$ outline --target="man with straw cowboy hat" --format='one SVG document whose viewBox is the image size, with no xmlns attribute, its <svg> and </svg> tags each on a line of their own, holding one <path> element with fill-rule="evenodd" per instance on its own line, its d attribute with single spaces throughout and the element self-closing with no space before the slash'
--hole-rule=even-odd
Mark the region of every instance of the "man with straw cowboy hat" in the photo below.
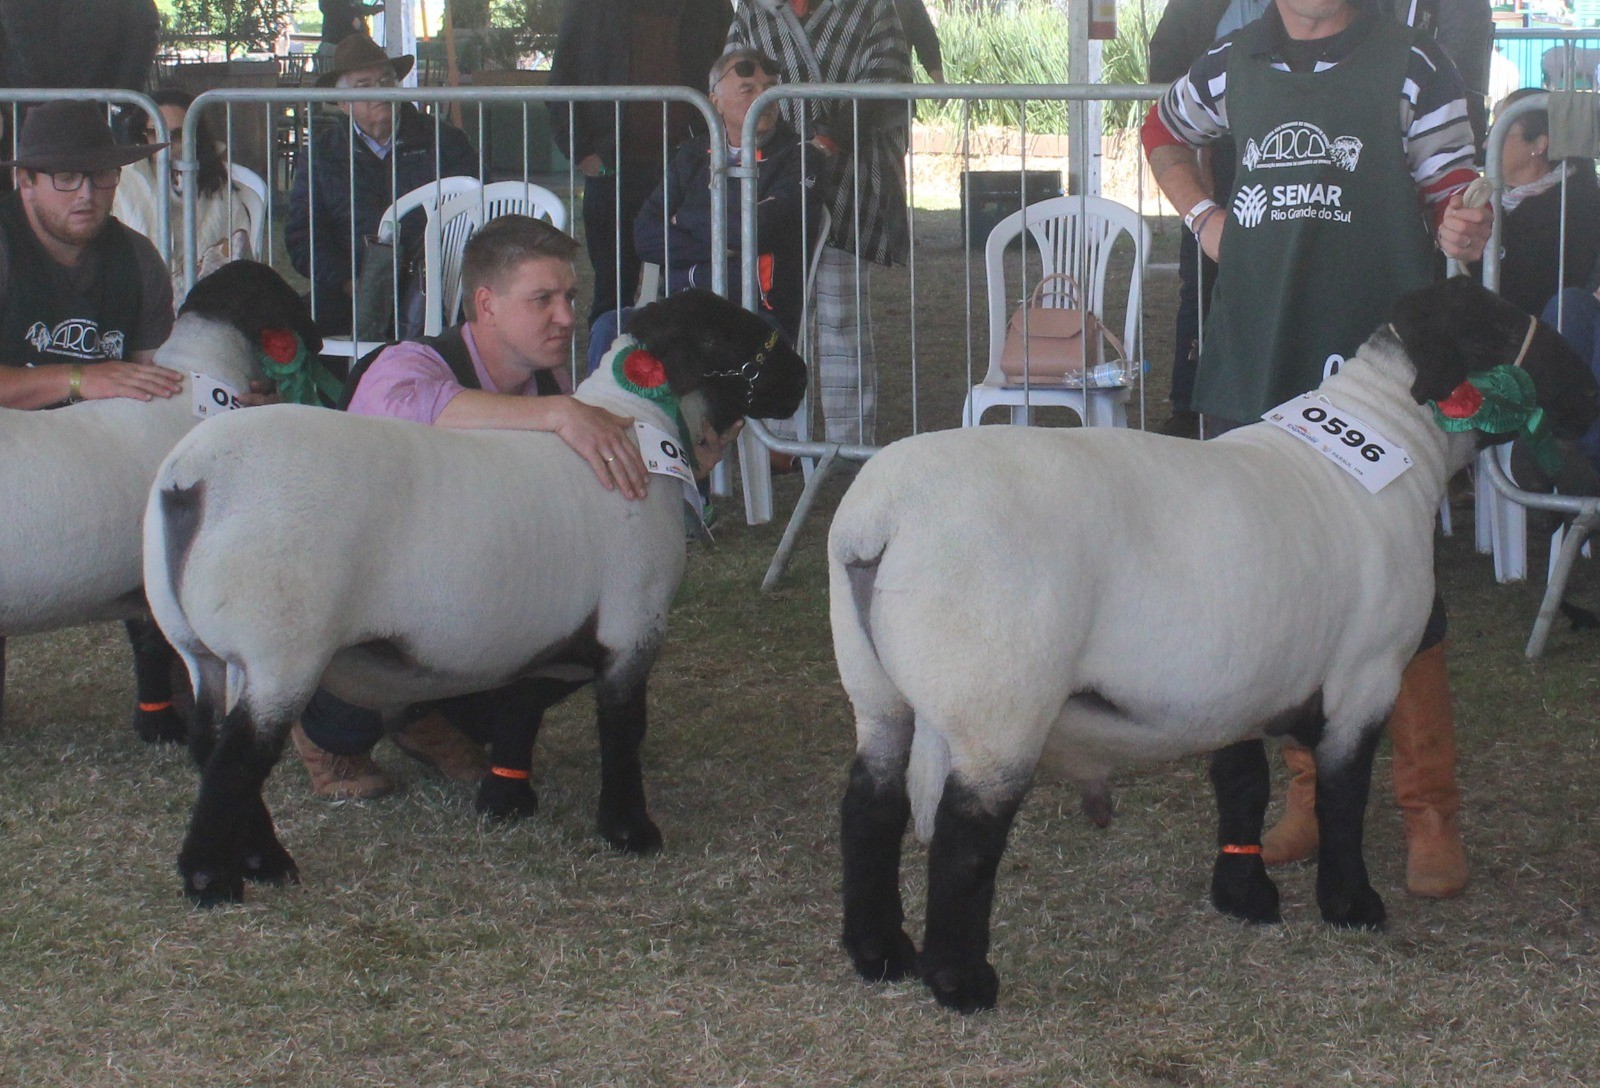
<svg viewBox="0 0 1600 1088">
<path fill-rule="evenodd" d="M 313 280 L 312 301 L 316 321 L 326 335 L 341 335 L 350 331 L 355 283 L 366 258 L 361 239 L 377 234 L 381 215 L 396 197 L 444 176 L 478 176 L 478 156 L 464 132 L 443 121 L 436 123 L 408 102 L 352 101 L 339 103 L 351 123 L 314 126 L 309 155 L 300 162 L 290 195 L 285 241 L 295 270 Z M 317 87 L 365 90 L 397 87 L 415 63 L 412 55 L 391 58 L 369 35 L 354 34 L 339 43 L 330 66 L 317 77 Z M 403 221 L 397 256 L 420 253 L 424 216 L 419 212 Z"/>
<path fill-rule="evenodd" d="M 169 336 L 173 320 L 172 289 L 166 265 L 150 241 L 110 217 L 121 167 L 152 155 L 166 144 L 116 145 L 102 106 L 90 101 L 53 101 L 32 107 L 22 125 L 14 158 L 0 164 L 15 168 L 16 190 L 0 203 L 0 406 L 34 410 L 83 399 L 170 397 L 181 390 L 181 375 L 152 363 L 156 348 Z"/>
</svg>

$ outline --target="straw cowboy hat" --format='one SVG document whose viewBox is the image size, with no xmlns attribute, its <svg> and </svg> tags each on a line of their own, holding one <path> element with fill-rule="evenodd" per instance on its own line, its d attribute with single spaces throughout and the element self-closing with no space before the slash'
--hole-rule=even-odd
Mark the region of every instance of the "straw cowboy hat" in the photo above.
<svg viewBox="0 0 1600 1088">
<path fill-rule="evenodd" d="M 115 142 L 102 106 L 90 101 L 59 100 L 36 105 L 28 111 L 17 141 L 15 159 L 0 162 L 0 167 L 18 167 L 43 173 L 70 172 L 90 173 L 124 166 L 150 156 L 168 144 L 121 145 Z"/>
<path fill-rule="evenodd" d="M 393 58 L 389 57 L 381 46 L 368 35 L 353 34 L 339 43 L 333 55 L 331 67 L 317 76 L 316 85 L 320 88 L 333 87 L 341 76 L 348 73 L 387 64 L 391 66 L 397 81 L 403 80 L 413 67 L 415 57 L 409 54 Z"/>
</svg>

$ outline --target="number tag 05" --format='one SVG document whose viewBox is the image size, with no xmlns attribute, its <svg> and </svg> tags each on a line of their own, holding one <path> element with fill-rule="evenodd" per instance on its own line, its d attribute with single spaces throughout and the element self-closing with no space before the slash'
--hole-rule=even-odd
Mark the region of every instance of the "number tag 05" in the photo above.
<svg viewBox="0 0 1600 1088">
<path fill-rule="evenodd" d="M 1264 413 L 1261 419 L 1299 438 L 1356 479 L 1371 493 L 1375 494 L 1409 468 L 1412 463 L 1408 453 L 1364 422 L 1313 394 L 1303 394 Z"/>
<path fill-rule="evenodd" d="M 238 393 L 226 384 L 203 374 L 190 371 L 193 416 L 203 419 L 242 407 Z"/>
</svg>

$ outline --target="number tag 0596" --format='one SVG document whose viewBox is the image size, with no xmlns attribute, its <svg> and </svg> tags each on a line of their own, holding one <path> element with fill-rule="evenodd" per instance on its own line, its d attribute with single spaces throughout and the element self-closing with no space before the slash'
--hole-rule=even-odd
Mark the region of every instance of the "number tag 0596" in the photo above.
<svg viewBox="0 0 1600 1088">
<path fill-rule="evenodd" d="M 1371 493 L 1375 494 L 1409 468 L 1412 462 L 1407 452 L 1363 421 L 1314 394 L 1304 394 L 1271 409 L 1262 416 L 1263 420 L 1286 431 L 1305 442 L 1357 480 Z"/>
<path fill-rule="evenodd" d="M 193 416 L 203 419 L 242 407 L 238 393 L 226 384 L 203 374 L 190 372 Z"/>
</svg>

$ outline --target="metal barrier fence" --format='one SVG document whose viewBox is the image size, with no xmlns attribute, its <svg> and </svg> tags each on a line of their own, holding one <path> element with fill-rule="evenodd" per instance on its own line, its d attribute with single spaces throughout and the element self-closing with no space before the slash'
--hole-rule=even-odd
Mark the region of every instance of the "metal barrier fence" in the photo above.
<svg viewBox="0 0 1600 1088">
<path fill-rule="evenodd" d="M 1021 120 L 1016 134 L 1020 152 L 1013 210 L 1020 211 L 1035 201 L 1028 182 L 1028 103 L 1156 100 L 1164 90 L 1161 86 L 1055 85 L 845 85 L 805 84 L 774 87 L 753 102 L 745 120 L 741 146 L 754 146 L 760 115 L 768 105 L 786 108 L 805 148 L 810 137 L 807 102 L 847 100 L 850 105 L 850 128 L 860 137 L 862 103 L 903 102 L 908 132 L 919 101 L 963 101 L 961 130 L 962 204 L 969 221 L 963 225 L 965 327 L 963 390 L 971 390 L 988 370 L 990 350 L 973 317 L 971 216 L 977 214 L 971 188 L 971 106 L 979 101 L 1017 102 Z M 780 436 L 759 421 L 751 421 L 746 431 L 767 450 L 815 460 L 763 585 L 769 588 L 779 579 L 821 489 L 841 463 L 865 461 L 879 448 L 871 441 L 844 441 L 810 437 L 804 422 L 795 436 Z M 918 341 L 920 326 L 916 198 L 917 154 L 908 154 L 906 203 L 908 322 L 904 330 L 909 342 L 910 414 L 908 433 L 917 433 L 929 425 L 920 410 L 926 362 Z M 759 198 L 756 169 L 746 167 L 733 170 L 744 181 L 741 197 L 741 291 L 746 308 L 756 308 L 759 293 L 756 281 L 756 206 Z M 1141 422 L 1144 414 L 1144 295 L 1131 301 L 1139 312 L 1126 318 L 1136 332 L 1127 348 L 1133 364 L 1128 396 L 1137 396 Z M 745 475 L 751 520 L 767 520 L 773 511 L 769 476 L 747 457 Z M 1024 228 L 1017 292 L 1006 289 L 1007 311 L 1030 297 L 1029 260 L 1037 254 L 1037 243 Z M 847 236 L 859 246 L 862 234 L 859 212 L 863 181 L 856 156 L 851 207 L 858 210 L 856 222 L 847 225 Z M 1128 274 L 1140 283 L 1148 258 L 1142 234 L 1134 232 Z M 1077 282 L 1089 285 L 1088 244 L 1078 244 L 1072 254 Z M 857 389 L 875 378 L 863 372 L 874 364 L 858 334 Z M 1025 413 L 1035 409 L 1035 384 L 1024 374 L 1020 406 Z M 1144 218 L 1145 192 L 1142 168 L 1136 172 L 1135 210 Z M 870 431 L 865 393 L 859 396 L 858 428 L 864 434 Z M 866 314 L 870 304 L 865 288 L 856 288 L 855 311 Z M 1075 199 L 1080 221 L 1087 216 L 1090 197 L 1080 189 Z M 957 425 L 961 417 L 951 414 L 931 421 L 934 427 Z M 973 351 L 982 345 L 984 362 L 976 364 Z M 1037 405 L 1046 401 L 1040 382 Z"/>
<path fill-rule="evenodd" d="M 1497 28 L 1494 35 L 1495 50 L 1517 70 L 1517 86 L 1580 89 L 1600 86 L 1596 81 L 1596 68 L 1600 66 L 1600 29 L 1583 30 L 1552 26 L 1520 28 Z"/>
</svg>

